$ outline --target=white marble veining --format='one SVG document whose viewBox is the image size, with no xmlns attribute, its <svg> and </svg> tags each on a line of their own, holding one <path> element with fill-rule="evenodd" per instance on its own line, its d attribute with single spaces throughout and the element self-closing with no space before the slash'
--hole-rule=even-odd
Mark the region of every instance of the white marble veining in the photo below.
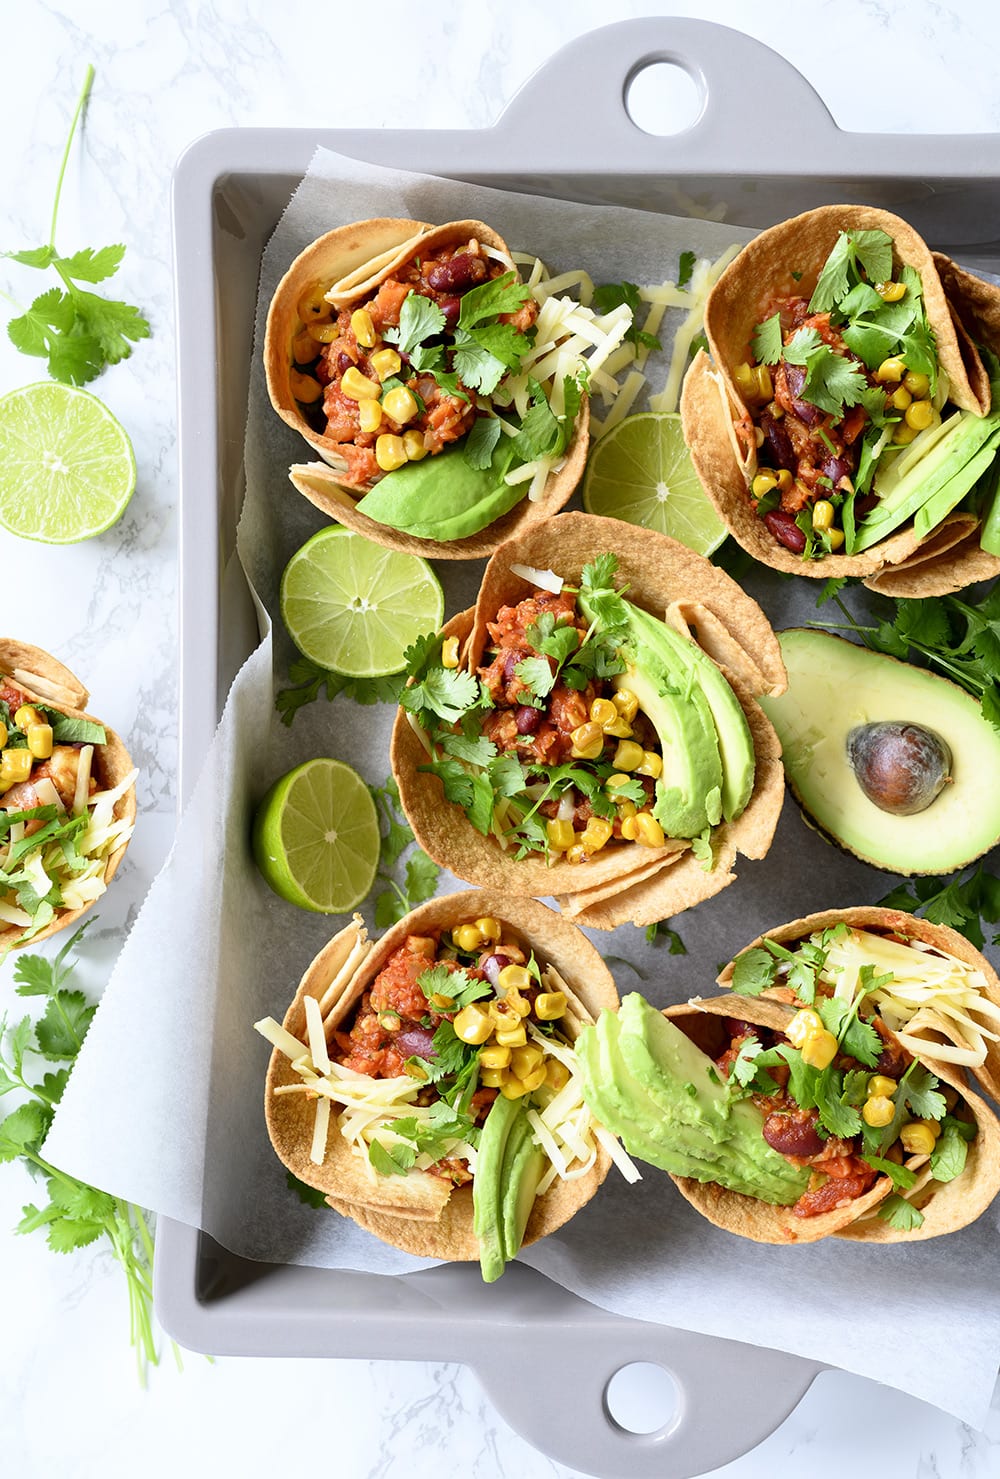
<svg viewBox="0 0 1000 1479">
<path fill-rule="evenodd" d="M 68 171 L 57 240 L 68 250 L 122 239 L 129 249 L 114 288 L 147 312 L 154 336 L 94 386 L 133 435 L 139 468 L 138 490 L 121 524 L 96 540 L 64 550 L 26 544 L 1 534 L 3 609 L 10 629 L 58 653 L 85 677 L 99 712 L 127 737 L 142 771 L 142 815 L 126 868 L 108 897 L 86 953 L 85 982 L 99 991 L 126 928 L 171 842 L 176 780 L 176 438 L 169 205 L 170 170 L 184 146 L 204 131 L 225 126 L 476 127 L 490 124 L 530 74 L 567 39 L 614 19 L 669 11 L 651 4 L 579 0 L 517 5 L 308 5 L 298 0 L 136 0 L 126 7 L 111 0 L 10 0 L 0 9 L 5 41 L 0 92 L 0 251 L 44 241 L 67 121 L 88 60 L 98 71 L 85 128 Z M 107 1255 L 90 1250 L 57 1259 L 38 1235 L 19 1239 L 10 1232 L 34 1192 L 18 1168 L 0 1167 L 0 1470 L 23 1479 L 59 1473 L 68 1479 L 141 1472 L 153 1479 L 221 1471 L 261 1477 L 298 1462 L 331 1464 L 345 1476 L 431 1476 L 445 1463 L 478 1479 L 571 1474 L 529 1447 L 496 1416 L 468 1370 L 430 1363 L 186 1359 L 179 1375 L 168 1354 L 146 1393 L 137 1386 L 128 1349 L 125 1287 Z M 778 0 L 752 9 L 734 0 L 688 0 L 683 13 L 743 29 L 782 53 L 813 83 L 842 129 L 920 133 L 1000 131 L 1000 18 L 986 5 L 925 0 Z M 729 1479 L 757 1479 L 794 1469 L 824 1479 L 865 1467 L 897 1479 L 986 1479 L 1000 1471 L 1000 1405 L 995 1404 L 985 1433 L 974 1433 L 931 1408 L 855 1377 L 823 1375 L 794 1414 L 761 1448 L 717 1472 Z M 0 393 L 41 375 L 3 340 L 0 344 Z M 38 291 L 27 268 L 1 263 L 0 286 L 25 301 Z M 0 970 L 0 1011 L 14 1007 L 9 966 Z M 795 159 L 794 120 L 788 120 L 788 159 Z M 760 98 L 761 117 L 781 100 Z"/>
</svg>

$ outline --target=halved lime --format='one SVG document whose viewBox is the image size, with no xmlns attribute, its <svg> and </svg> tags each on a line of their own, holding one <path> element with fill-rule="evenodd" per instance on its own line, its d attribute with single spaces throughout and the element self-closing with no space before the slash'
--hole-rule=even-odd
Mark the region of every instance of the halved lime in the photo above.
<svg viewBox="0 0 1000 1479">
<path fill-rule="evenodd" d="M 376 806 L 363 779 L 350 766 L 333 758 L 317 758 L 299 765 L 279 779 L 264 796 L 253 818 L 252 844 L 255 861 L 269 887 L 284 900 L 314 912 L 331 914 L 350 911 L 366 897 L 373 883 L 379 859 L 380 837 Z"/>
<path fill-rule="evenodd" d="M 684 442 L 679 414 L 646 412 L 627 416 L 593 446 L 583 485 L 583 503 L 588 513 L 616 518 L 669 535 L 698 553 L 709 555 L 722 544 L 727 532 L 704 492 Z"/>
<path fill-rule="evenodd" d="M 381 676 L 398 672 L 404 665 L 404 652 L 420 634 L 439 628 L 443 619 L 444 599 L 440 582 L 425 559 L 403 552 L 390 550 L 338 525 L 319 531 L 292 556 L 282 576 L 280 595 L 281 616 L 297 648 L 320 666 L 353 677 Z"/>
<path fill-rule="evenodd" d="M 103 403 L 87 391 L 57 382 L 38 382 L 0 396 L 0 525 L 14 534 L 50 544 L 70 544 L 101 533 L 119 520 L 135 488 L 136 468 L 133 449 L 127 433 Z"/>
</svg>

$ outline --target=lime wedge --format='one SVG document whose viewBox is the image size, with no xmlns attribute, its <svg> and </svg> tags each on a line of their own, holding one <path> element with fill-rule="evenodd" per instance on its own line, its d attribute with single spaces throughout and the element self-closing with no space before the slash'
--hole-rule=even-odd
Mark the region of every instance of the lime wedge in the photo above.
<svg viewBox="0 0 1000 1479">
<path fill-rule="evenodd" d="M 613 517 L 668 535 L 703 555 L 709 555 L 724 541 L 727 532 L 703 490 L 692 464 L 683 437 L 679 414 L 646 412 L 627 416 L 597 443 L 591 453 L 583 487 L 584 508 L 591 514 Z"/>
<path fill-rule="evenodd" d="M 380 835 L 375 804 L 363 779 L 350 766 L 331 758 L 316 758 L 293 769 L 274 783 L 257 808 L 253 823 L 252 842 L 255 861 L 269 887 L 284 900 L 314 912 L 330 914 L 349 911 L 364 899 L 373 883 L 379 859 Z"/>
<path fill-rule="evenodd" d="M 56 382 L 38 382 L 0 397 L 0 526 L 17 535 L 51 544 L 75 543 L 103 532 L 119 519 L 134 490 L 136 478 L 135 458 L 129 436 L 104 404 L 89 392 Z"/>
<path fill-rule="evenodd" d="M 439 628 L 445 607 L 441 585 L 427 561 L 408 553 L 386 549 L 339 525 L 319 531 L 292 556 L 283 573 L 280 592 L 280 612 L 293 642 L 303 654 L 322 667 L 353 677 L 369 677 L 397 673 L 404 665 L 404 652 L 420 634 Z"/>
</svg>

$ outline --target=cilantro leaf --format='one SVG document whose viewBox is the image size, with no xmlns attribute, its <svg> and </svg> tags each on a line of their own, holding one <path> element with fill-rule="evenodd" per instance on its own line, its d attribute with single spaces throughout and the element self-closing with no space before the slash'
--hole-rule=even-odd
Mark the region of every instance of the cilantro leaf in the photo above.
<svg viewBox="0 0 1000 1479">
<path fill-rule="evenodd" d="M 373 1140 L 369 1147 L 369 1160 L 374 1169 L 382 1176 L 405 1175 L 415 1162 L 417 1155 L 416 1146 L 396 1143 L 386 1145 L 378 1140 Z"/>
<path fill-rule="evenodd" d="M 417 977 L 417 984 L 429 1001 L 435 995 L 449 998 L 454 1005 L 447 1010 L 459 1010 L 470 1003 L 493 994 L 493 989 L 488 981 L 472 977 L 462 968 L 451 971 L 441 962 L 428 968 Z"/>
<path fill-rule="evenodd" d="M 480 701 L 479 681 L 472 673 L 458 669 L 447 669 L 439 666 L 428 669 L 420 680 L 400 691 L 400 703 L 405 709 L 418 715 L 428 711 L 449 724 L 457 723 L 466 711 Z"/>
<path fill-rule="evenodd" d="M 862 1000 L 859 995 L 853 1005 L 838 997 L 822 997 L 814 1004 L 825 1026 L 838 1040 L 843 1051 L 867 1067 L 875 1067 L 883 1048 L 883 1042 L 876 1029 L 857 1017 L 857 1008 Z"/>
<path fill-rule="evenodd" d="M 308 1185 L 295 1176 L 293 1172 L 289 1171 L 286 1174 L 286 1186 L 296 1194 L 300 1202 L 317 1209 L 327 1209 L 326 1195 L 318 1189 Z"/>
<path fill-rule="evenodd" d="M 826 413 L 838 416 L 847 408 L 857 404 L 870 387 L 863 369 L 860 365 L 835 351 L 811 327 L 798 329 L 784 349 L 784 357 L 787 362 L 805 367 L 806 374 L 799 396 Z"/>
<path fill-rule="evenodd" d="M 968 1142 L 975 1134 L 975 1126 L 947 1114 L 942 1121 L 942 1133 L 936 1142 L 930 1157 L 930 1169 L 935 1180 L 945 1183 L 954 1179 L 964 1171 L 967 1158 Z"/>
<path fill-rule="evenodd" d="M 647 927 L 645 933 L 646 943 L 651 944 L 658 944 L 661 939 L 666 939 L 669 945 L 669 955 L 686 955 L 687 951 L 682 939 L 677 931 L 672 928 L 667 921 L 659 921 Z"/>
<path fill-rule="evenodd" d="M 11 1161 L 28 1152 L 37 1152 L 48 1128 L 49 1120 L 41 1104 L 31 1101 L 21 1105 L 0 1122 L 0 1163 Z"/>
<path fill-rule="evenodd" d="M 96 1010 L 95 1006 L 88 1003 L 84 993 L 78 990 L 70 991 L 63 990 L 50 1000 L 45 1012 L 36 1025 L 36 1034 L 39 1050 L 46 1058 L 58 1060 L 74 1058 L 80 1049 L 84 1037 Z"/>
<path fill-rule="evenodd" d="M 604 315 L 625 304 L 632 312 L 632 322 L 624 337 L 624 342 L 631 342 L 641 349 L 662 350 L 661 341 L 654 335 L 638 327 L 636 320 L 642 302 L 639 288 L 636 284 L 626 281 L 618 284 L 603 284 L 595 287 L 591 305 L 597 314 Z M 682 254 L 682 265 L 684 255 L 691 256 L 693 266 L 693 254 Z M 683 285 L 679 278 L 678 287 Z"/>
<path fill-rule="evenodd" d="M 777 312 L 768 319 L 756 326 L 752 339 L 752 350 L 758 362 L 770 365 L 776 365 L 782 357 L 783 337 L 780 314 Z"/>
<path fill-rule="evenodd" d="M 440 334 L 445 326 L 445 315 L 441 308 L 432 299 L 412 290 L 403 301 L 400 310 L 398 327 L 386 329 L 383 336 L 385 340 L 396 345 L 401 353 L 410 354 L 422 341 Z"/>
<path fill-rule="evenodd" d="M 865 1154 L 863 1158 L 867 1164 L 881 1174 L 889 1176 L 892 1182 L 894 1190 L 905 1191 L 910 1189 L 916 1181 L 916 1173 L 902 1164 L 874 1154 Z"/>
<path fill-rule="evenodd" d="M 463 455 L 467 463 L 475 469 L 484 469 L 490 467 L 494 453 L 502 435 L 502 427 L 499 419 L 494 416 L 483 415 L 477 417 L 463 443 Z"/>
<path fill-rule="evenodd" d="M 322 696 L 331 701 L 340 693 L 360 704 L 369 705 L 378 702 L 397 703 L 404 679 L 402 673 L 376 678 L 351 678 L 320 667 L 308 658 L 300 657 L 291 664 L 289 671 L 290 687 L 277 691 L 275 705 L 283 724 L 290 727 L 300 709 Z"/>
<path fill-rule="evenodd" d="M 684 288 L 691 280 L 693 269 L 697 260 L 697 254 L 690 250 L 685 250 L 680 253 L 677 282 L 677 287 Z"/>
<path fill-rule="evenodd" d="M 863 1119 L 858 1109 L 846 1099 L 842 1073 L 831 1066 L 819 1072 L 814 1085 L 814 1094 L 821 1124 L 833 1135 L 848 1140 L 860 1132 Z"/>
<path fill-rule="evenodd" d="M 502 314 L 515 313 L 531 296 L 530 288 L 518 281 L 516 273 L 510 271 L 492 280 L 473 287 L 462 296 L 458 325 L 462 329 L 470 330 L 484 321 Z"/>
<path fill-rule="evenodd" d="M 759 996 L 764 989 L 773 985 L 776 979 L 779 961 L 766 949 L 761 947 L 755 947 L 736 957 L 733 967 L 732 991 L 754 997 Z"/>
<path fill-rule="evenodd" d="M 910 1231 L 919 1228 L 923 1223 L 923 1214 L 903 1197 L 897 1193 L 893 1193 L 880 1203 L 877 1210 L 877 1216 L 899 1231 Z"/>
<path fill-rule="evenodd" d="M 550 694 L 556 682 L 557 670 L 553 670 L 547 658 L 543 657 L 527 657 L 517 663 L 514 670 L 515 674 L 533 695 L 539 698 L 545 698 Z"/>
</svg>

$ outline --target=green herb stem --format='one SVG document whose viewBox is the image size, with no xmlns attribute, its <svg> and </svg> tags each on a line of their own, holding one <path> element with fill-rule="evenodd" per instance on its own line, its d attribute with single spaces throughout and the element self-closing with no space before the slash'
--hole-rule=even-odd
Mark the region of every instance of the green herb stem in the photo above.
<svg viewBox="0 0 1000 1479">
<path fill-rule="evenodd" d="M 50 229 L 49 246 L 55 251 L 55 235 L 62 188 L 69 157 L 77 126 L 91 90 L 95 75 L 94 65 L 88 64 L 83 86 L 72 120 L 62 159 L 57 182 Z"/>
</svg>

